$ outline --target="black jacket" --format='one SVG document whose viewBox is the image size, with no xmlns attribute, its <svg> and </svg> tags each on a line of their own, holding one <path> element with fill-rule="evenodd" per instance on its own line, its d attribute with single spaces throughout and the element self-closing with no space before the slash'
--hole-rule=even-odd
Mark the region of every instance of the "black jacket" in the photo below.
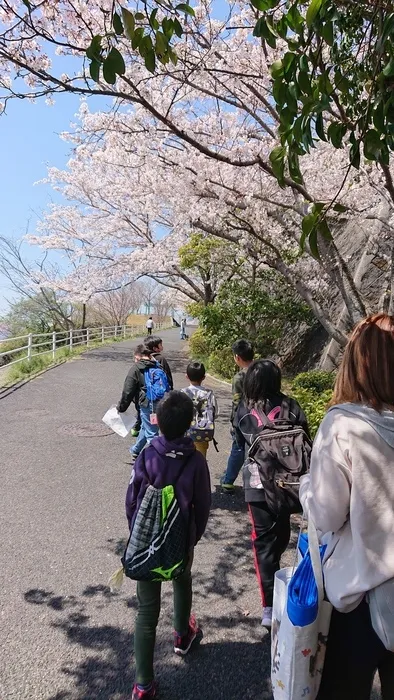
<svg viewBox="0 0 394 700">
<path fill-rule="evenodd" d="M 158 353 L 155 353 L 151 355 L 156 361 L 160 363 L 167 376 L 169 382 L 170 390 L 173 390 L 173 379 L 171 370 L 167 360 L 166 359 L 162 354 Z"/>
<path fill-rule="evenodd" d="M 245 405 L 244 401 L 240 401 L 235 418 L 236 440 L 239 446 L 244 446 L 246 453 L 253 441 L 255 435 L 258 430 L 257 419 L 250 414 L 250 408 Z M 310 437 L 309 428 L 306 417 L 303 411 L 296 400 L 283 394 L 281 394 L 266 401 L 264 412 L 267 416 L 273 408 L 281 405 L 284 399 L 288 402 L 289 408 L 290 420 L 294 425 L 302 427 L 307 436 Z M 265 501 L 264 489 L 259 488 L 253 488 L 250 483 L 250 475 L 249 471 L 246 467 L 243 472 L 245 495 L 246 502 L 250 502 Z M 241 419 L 242 431 L 239 426 Z"/>
<path fill-rule="evenodd" d="M 129 371 L 125 380 L 122 395 L 117 407 L 117 410 L 121 413 L 125 412 L 133 401 L 137 405 L 148 407 L 148 401 L 146 398 L 146 389 L 145 384 L 144 371 L 148 369 L 156 366 L 156 360 L 151 360 L 141 359 L 133 365 Z"/>
</svg>

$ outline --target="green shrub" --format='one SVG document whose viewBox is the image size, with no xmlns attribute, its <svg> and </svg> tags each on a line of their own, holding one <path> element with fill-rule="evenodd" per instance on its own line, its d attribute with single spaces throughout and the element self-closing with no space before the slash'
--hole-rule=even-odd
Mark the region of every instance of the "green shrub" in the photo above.
<svg viewBox="0 0 394 700">
<path fill-rule="evenodd" d="M 298 374 L 293 380 L 291 386 L 294 391 L 305 389 L 317 392 L 318 393 L 327 391 L 333 389 L 335 381 L 335 373 L 319 370 L 312 370 Z"/>
<path fill-rule="evenodd" d="M 291 394 L 298 402 L 306 415 L 312 437 L 314 437 L 325 414 L 332 396 L 332 390 L 330 389 L 319 392 L 304 388 L 296 389 L 297 390 L 292 389 Z"/>
<path fill-rule="evenodd" d="M 234 375 L 236 368 L 234 361 L 234 357 L 231 348 L 223 348 L 220 350 L 216 350 L 209 355 L 208 362 L 208 367 L 211 372 L 224 378 L 230 380 Z"/>
<path fill-rule="evenodd" d="M 189 344 L 191 357 L 196 360 L 206 361 L 210 353 L 209 342 L 202 328 L 198 328 L 193 334 L 190 339 Z"/>
</svg>

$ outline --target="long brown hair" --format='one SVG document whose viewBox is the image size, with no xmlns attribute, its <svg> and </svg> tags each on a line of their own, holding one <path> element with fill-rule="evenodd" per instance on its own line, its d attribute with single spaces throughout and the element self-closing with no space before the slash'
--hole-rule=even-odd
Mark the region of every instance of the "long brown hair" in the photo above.
<svg viewBox="0 0 394 700">
<path fill-rule="evenodd" d="M 380 313 L 368 317 L 357 324 L 352 333 L 346 347 L 335 385 L 334 394 L 331 405 L 349 402 L 367 404 L 379 411 L 388 406 L 394 407 L 394 317 L 384 313 Z"/>
</svg>

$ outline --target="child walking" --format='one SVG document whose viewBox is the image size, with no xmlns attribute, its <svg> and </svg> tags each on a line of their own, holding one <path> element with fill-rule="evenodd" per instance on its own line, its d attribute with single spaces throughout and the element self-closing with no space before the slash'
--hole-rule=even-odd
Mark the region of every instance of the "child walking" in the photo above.
<svg viewBox="0 0 394 700">
<path fill-rule="evenodd" d="M 206 373 L 204 364 L 198 361 L 191 361 L 187 367 L 186 375 L 190 383 L 188 387 L 182 390 L 192 400 L 194 407 L 194 415 L 192 423 L 188 433 L 194 442 L 197 450 L 206 457 L 210 441 L 214 440 L 214 435 L 215 419 L 218 414 L 218 406 L 213 391 L 202 386 Z"/>
<path fill-rule="evenodd" d="M 194 548 L 205 531 L 211 503 L 211 491 L 209 471 L 206 461 L 196 449 L 192 440 L 185 435 L 191 424 L 194 413 L 193 402 L 184 392 L 172 391 L 157 405 L 157 419 L 161 435 L 154 438 L 135 463 L 126 497 L 126 513 L 131 531 L 139 508 L 149 484 L 160 490 L 169 485 L 174 485 L 178 502 L 185 520 L 189 525 L 190 556 L 187 568 L 173 583 L 174 605 L 174 652 L 180 655 L 186 655 L 200 630 L 194 617 L 191 613 L 192 599 L 192 581 L 191 570 Z M 135 626 L 134 641 L 134 652 L 136 668 L 136 677 L 131 700 L 150 700 L 156 698 L 157 691 L 154 678 L 153 661 L 156 633 L 161 601 L 161 582 L 151 581 L 138 581 L 137 586 L 138 609 Z"/>
</svg>

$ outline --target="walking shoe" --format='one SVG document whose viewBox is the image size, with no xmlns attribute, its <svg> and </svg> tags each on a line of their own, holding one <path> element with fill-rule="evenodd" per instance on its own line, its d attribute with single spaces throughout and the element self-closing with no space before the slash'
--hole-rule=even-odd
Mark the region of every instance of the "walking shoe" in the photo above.
<svg viewBox="0 0 394 700">
<path fill-rule="evenodd" d="M 131 700 L 154 700 L 157 696 L 157 689 L 154 681 L 147 686 L 144 686 L 136 684 L 134 685 Z"/>
<path fill-rule="evenodd" d="M 222 483 L 221 486 L 224 493 L 234 493 L 235 491 L 235 486 L 232 484 Z"/>
<path fill-rule="evenodd" d="M 271 629 L 272 625 L 272 614 L 273 610 L 272 607 L 265 607 L 263 610 L 262 623 L 261 621 L 262 626 L 266 627 L 267 629 Z"/>
<path fill-rule="evenodd" d="M 133 437 L 138 437 L 139 433 L 139 430 L 133 429 L 131 429 L 130 434 Z"/>
<path fill-rule="evenodd" d="M 195 616 L 191 615 L 189 622 L 189 628 L 187 633 L 183 637 L 175 632 L 174 633 L 174 652 L 178 655 L 185 656 L 189 651 L 194 641 L 201 630 L 198 626 Z"/>
</svg>

